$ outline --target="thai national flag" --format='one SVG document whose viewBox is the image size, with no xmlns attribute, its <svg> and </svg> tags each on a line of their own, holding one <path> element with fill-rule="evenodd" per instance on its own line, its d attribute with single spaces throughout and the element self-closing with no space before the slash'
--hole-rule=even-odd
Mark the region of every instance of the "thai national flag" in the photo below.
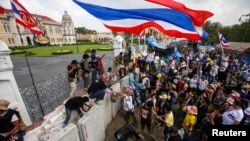
<svg viewBox="0 0 250 141">
<path fill-rule="evenodd" d="M 17 1 L 19 0 L 11 0 L 11 4 L 14 15 L 16 22 L 17 23 L 30 30 L 32 33 L 37 34 L 43 34 L 42 30 L 37 26 L 37 24 L 36 20 L 34 20 L 33 16 Z"/>
<path fill-rule="evenodd" d="M 3 9 L 2 5 L 0 5 L 0 14 L 4 14 L 4 7 Z"/>
<path fill-rule="evenodd" d="M 77 4 L 91 14 L 97 18 L 108 28 L 115 32 L 127 32 L 139 35 L 141 31 L 148 27 L 154 27 L 163 33 L 169 36 L 180 38 L 186 38 L 192 40 L 200 40 L 202 33 L 202 27 L 203 23 L 197 24 L 193 24 L 195 23 L 188 13 L 183 12 L 178 9 L 171 8 L 158 4 L 150 2 L 143 0 L 118 0 L 120 1 L 114 0 L 72 0 Z"/>
<path fill-rule="evenodd" d="M 225 38 L 222 34 L 218 32 L 218 34 L 221 46 L 224 48 L 228 48 L 229 46 L 229 44 Z"/>
</svg>

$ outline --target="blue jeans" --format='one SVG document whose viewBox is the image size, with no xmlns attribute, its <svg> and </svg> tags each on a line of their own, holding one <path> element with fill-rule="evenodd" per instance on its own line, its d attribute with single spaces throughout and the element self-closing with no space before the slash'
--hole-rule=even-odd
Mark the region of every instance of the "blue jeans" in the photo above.
<svg viewBox="0 0 250 141">
<path fill-rule="evenodd" d="M 66 118 L 64 122 L 63 127 L 67 126 L 69 121 L 71 117 L 71 114 L 73 110 L 71 110 L 65 107 L 66 113 Z M 80 109 L 79 107 L 78 109 L 75 110 L 78 112 L 78 113 L 81 118 L 83 116 L 83 114 Z"/>
<path fill-rule="evenodd" d="M 93 92 L 89 93 L 89 98 L 96 98 L 98 100 L 103 100 L 105 95 L 105 89 L 101 90 L 100 90 L 94 93 Z"/>
<path fill-rule="evenodd" d="M 95 69 L 92 71 L 92 80 L 90 81 L 94 82 L 97 78 L 97 68 L 93 68 Z"/>
</svg>

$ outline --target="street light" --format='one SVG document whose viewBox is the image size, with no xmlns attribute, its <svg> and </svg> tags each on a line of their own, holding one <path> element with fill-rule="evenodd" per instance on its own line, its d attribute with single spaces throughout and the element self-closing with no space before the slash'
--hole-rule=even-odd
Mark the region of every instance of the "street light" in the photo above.
<svg viewBox="0 0 250 141">
<path fill-rule="evenodd" d="M 76 43 L 77 53 L 79 53 L 79 51 L 77 39 L 77 28 L 75 28 L 75 35 Z"/>
</svg>

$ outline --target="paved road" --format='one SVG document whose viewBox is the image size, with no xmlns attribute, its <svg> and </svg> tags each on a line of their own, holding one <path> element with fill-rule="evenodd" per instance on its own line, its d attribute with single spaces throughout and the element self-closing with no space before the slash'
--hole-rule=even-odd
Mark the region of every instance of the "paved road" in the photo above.
<svg viewBox="0 0 250 141">
<path fill-rule="evenodd" d="M 27 57 L 34 82 L 37 83 L 41 82 L 45 80 L 50 80 L 53 75 L 57 75 L 61 73 L 66 73 L 67 71 L 67 65 L 70 64 L 73 59 L 79 60 L 83 57 L 80 53 L 79 55 L 65 55 L 53 57 L 31 57 L 29 56 Z M 18 87 L 22 89 L 30 87 L 32 87 L 32 81 L 31 77 L 25 57 L 11 57 L 14 67 L 13 71 Z M 105 52 L 106 56 L 102 59 L 106 67 L 112 66 L 113 51 L 108 51 L 110 52 Z M 102 55 L 103 53 L 104 52 L 100 53 L 97 52 L 97 54 Z"/>
</svg>

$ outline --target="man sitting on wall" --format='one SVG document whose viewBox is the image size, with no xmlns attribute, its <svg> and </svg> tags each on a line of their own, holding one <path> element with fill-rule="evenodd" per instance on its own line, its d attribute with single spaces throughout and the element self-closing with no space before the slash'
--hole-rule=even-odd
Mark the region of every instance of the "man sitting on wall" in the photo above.
<svg viewBox="0 0 250 141">
<path fill-rule="evenodd" d="M 95 81 L 89 86 L 88 91 L 89 98 L 96 98 L 96 103 L 100 105 L 101 104 L 101 100 L 103 100 L 105 95 L 105 91 L 107 87 L 105 83 L 107 82 L 107 78 L 106 78 L 105 74 L 101 74 L 103 75 L 100 75 L 99 79 Z"/>
</svg>

